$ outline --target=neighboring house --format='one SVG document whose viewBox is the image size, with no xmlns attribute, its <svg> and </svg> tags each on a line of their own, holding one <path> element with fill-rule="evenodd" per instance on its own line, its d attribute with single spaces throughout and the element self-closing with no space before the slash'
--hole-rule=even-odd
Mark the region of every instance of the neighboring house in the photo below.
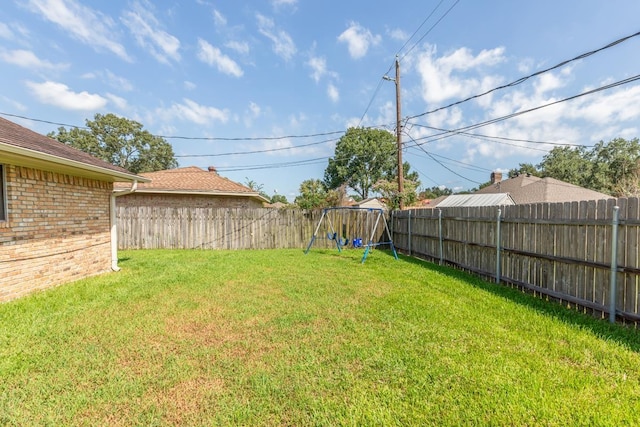
<svg viewBox="0 0 640 427">
<path fill-rule="evenodd" d="M 163 207 L 260 208 L 270 201 L 258 193 L 245 186 L 220 176 L 214 167 L 209 167 L 207 171 L 195 166 L 139 174 L 151 182 L 139 184 L 135 192 L 117 198 L 117 206 L 136 207 L 156 206 Z M 116 189 L 126 189 L 125 185 L 117 184 Z"/>
<path fill-rule="evenodd" d="M 113 187 L 114 181 L 135 182 L 146 179 L 0 117 L 0 302 L 16 298 L 33 291 L 83 278 L 117 268 L 116 242 Z"/>
<path fill-rule="evenodd" d="M 386 206 L 380 199 L 376 198 L 368 198 L 361 201 L 353 203 L 352 205 L 353 207 L 364 208 L 384 209 L 388 208 Z"/>
<path fill-rule="evenodd" d="M 594 191 L 565 182 L 551 178 L 541 178 L 526 174 L 522 174 L 516 177 L 510 179 L 502 180 L 502 174 L 494 171 L 491 175 L 491 184 L 477 191 L 472 194 L 478 195 L 483 194 L 508 193 L 517 205 L 547 202 L 559 202 L 582 201 L 608 199 L 613 197 L 606 194 Z"/>
</svg>

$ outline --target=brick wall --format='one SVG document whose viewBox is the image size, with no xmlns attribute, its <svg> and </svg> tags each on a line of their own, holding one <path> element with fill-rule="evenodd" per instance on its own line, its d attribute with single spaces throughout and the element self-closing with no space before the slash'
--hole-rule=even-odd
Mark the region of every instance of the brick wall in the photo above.
<svg viewBox="0 0 640 427">
<path fill-rule="evenodd" d="M 263 208 L 263 203 L 253 198 L 247 197 L 195 195 L 175 194 L 155 194 L 133 193 L 129 195 L 118 197 L 116 202 L 118 206 L 137 207 L 144 206 L 171 207 L 175 208 L 184 207 L 211 208 Z"/>
<path fill-rule="evenodd" d="M 0 223 L 0 302 L 16 298 L 38 289 L 43 289 L 107 271 L 111 268 L 109 204 L 113 183 L 83 178 L 18 166 L 5 165 L 8 206 L 8 221 Z"/>
</svg>

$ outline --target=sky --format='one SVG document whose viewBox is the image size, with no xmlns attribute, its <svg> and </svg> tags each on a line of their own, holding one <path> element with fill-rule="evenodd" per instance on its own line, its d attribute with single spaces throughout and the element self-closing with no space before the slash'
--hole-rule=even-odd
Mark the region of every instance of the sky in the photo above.
<svg viewBox="0 0 640 427">
<path fill-rule="evenodd" d="M 165 0 L 159 1 L 137 0 L 2 0 L 0 11 L 0 116 L 47 135 L 61 126 L 83 126 L 97 114 L 113 113 L 139 122 L 152 134 L 162 136 L 172 145 L 180 166 L 216 167 L 221 175 L 240 183 L 253 182 L 269 195 L 281 194 L 293 201 L 303 180 L 321 178 L 338 140 L 349 127 L 377 127 L 395 133 L 397 82 L 401 93 L 403 157 L 420 176 L 421 188 L 446 187 L 461 192 L 488 181 L 492 171 L 506 172 L 522 163 L 538 164 L 554 146 L 591 146 L 600 141 L 640 137 L 640 81 L 633 80 L 640 74 L 640 35 L 549 71 L 545 70 L 639 32 L 640 1 L 634 0 L 547 0 L 529 1 L 497 0 L 405 0 L 397 3 L 374 0 Z M 395 77 L 395 58 L 399 58 L 400 78 Z"/>
</svg>

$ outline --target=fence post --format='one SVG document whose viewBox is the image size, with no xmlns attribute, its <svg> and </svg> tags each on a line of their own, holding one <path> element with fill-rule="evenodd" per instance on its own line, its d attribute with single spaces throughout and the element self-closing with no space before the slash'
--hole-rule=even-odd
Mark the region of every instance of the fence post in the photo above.
<svg viewBox="0 0 640 427">
<path fill-rule="evenodd" d="M 411 225 L 411 210 L 408 210 L 408 255 L 411 256 L 412 254 L 412 244 Z"/>
<path fill-rule="evenodd" d="M 610 283 L 609 319 L 610 323 L 615 323 L 616 309 L 617 279 L 618 260 L 617 260 L 619 212 L 619 206 L 614 206 L 613 211 L 611 241 L 611 260 Z"/>
<path fill-rule="evenodd" d="M 442 265 L 443 263 L 443 240 L 442 219 L 442 210 L 438 208 L 438 216 L 439 236 L 439 244 L 440 256 L 440 260 L 439 264 Z"/>
<path fill-rule="evenodd" d="M 501 279 L 501 220 L 501 209 L 498 209 L 497 213 L 496 228 L 496 268 L 495 279 L 497 284 L 499 284 Z"/>
</svg>

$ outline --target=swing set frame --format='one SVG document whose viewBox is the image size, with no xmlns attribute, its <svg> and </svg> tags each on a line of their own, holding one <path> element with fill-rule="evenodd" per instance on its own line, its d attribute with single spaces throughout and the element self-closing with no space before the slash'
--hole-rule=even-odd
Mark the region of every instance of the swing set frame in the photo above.
<svg viewBox="0 0 640 427">
<path fill-rule="evenodd" d="M 343 247 L 347 246 L 349 242 L 347 238 L 344 242 L 335 229 L 328 213 L 332 211 L 359 211 L 377 214 L 370 233 L 369 238 L 366 242 L 366 245 L 362 245 L 361 239 L 354 238 L 354 247 L 359 247 L 356 242 L 360 239 L 360 245 L 364 246 L 365 250 L 361 260 L 361 264 L 365 262 L 370 250 L 377 246 L 384 245 L 389 245 L 396 260 L 398 259 L 397 253 L 392 240 L 392 236 L 387 225 L 387 223 L 384 219 L 384 210 L 380 208 L 343 207 L 342 207 L 323 208 L 322 214 L 311 239 L 304 253 L 307 254 L 310 250 L 317 237 L 318 231 L 325 220 L 327 221 L 330 231 L 328 238 L 335 241 L 338 252 L 341 252 Z M 378 242 L 373 241 L 379 224 L 381 219 L 383 226 L 390 241 Z"/>
</svg>

